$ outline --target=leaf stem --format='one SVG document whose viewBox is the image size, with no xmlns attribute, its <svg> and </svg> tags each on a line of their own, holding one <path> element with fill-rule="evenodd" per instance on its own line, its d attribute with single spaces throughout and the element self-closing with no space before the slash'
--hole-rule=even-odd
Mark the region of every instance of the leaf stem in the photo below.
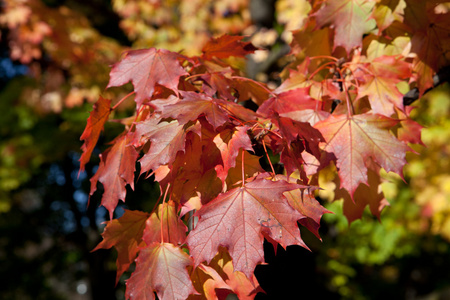
<svg viewBox="0 0 450 300">
<path fill-rule="evenodd" d="M 335 65 L 335 62 L 329 62 L 327 63 L 323 65 L 322 65 L 313 72 L 308 78 L 308 80 L 311 80 L 317 73 L 321 71 L 327 67 L 329 66 L 327 65 Z"/>
<path fill-rule="evenodd" d="M 275 171 L 270 159 L 269 155 L 268 154 L 264 139 L 262 139 L 262 141 L 263 147 L 265 152 L 270 166 L 272 171 L 273 175 L 275 175 Z"/>
<path fill-rule="evenodd" d="M 345 93 L 346 98 L 347 112 L 348 117 L 350 117 L 354 114 L 354 110 L 353 106 L 350 101 L 352 101 L 351 100 L 348 89 L 347 88 L 345 80 L 342 80 L 342 86 Z"/>
<path fill-rule="evenodd" d="M 164 243 L 164 238 L 163 223 L 164 205 L 168 192 L 168 191 L 170 187 L 170 182 L 167 186 L 163 199 L 161 212 L 160 215 L 160 223 L 161 239 L 161 243 Z"/>
<path fill-rule="evenodd" d="M 245 179 L 244 163 L 244 151 L 246 150 L 242 149 L 241 163 L 241 167 L 242 183 L 242 187 L 244 187 Z"/>
<path fill-rule="evenodd" d="M 276 95 L 276 93 L 275 93 L 267 87 L 260 83 L 260 82 L 253 80 L 249 78 L 237 76 L 232 76 L 231 79 L 241 79 L 245 81 L 251 81 L 265 90 L 271 95 L 275 97 Z"/>
<path fill-rule="evenodd" d="M 323 59 L 323 58 L 332 60 L 336 62 L 338 61 L 338 59 L 334 57 L 330 56 L 323 55 L 319 56 L 313 56 L 308 58 L 312 60 L 317 59 Z"/>
<path fill-rule="evenodd" d="M 136 91 L 133 91 L 131 92 L 125 96 L 115 104 L 112 108 L 112 110 L 116 109 L 122 102 L 130 96 L 136 93 L 134 92 Z"/>
</svg>

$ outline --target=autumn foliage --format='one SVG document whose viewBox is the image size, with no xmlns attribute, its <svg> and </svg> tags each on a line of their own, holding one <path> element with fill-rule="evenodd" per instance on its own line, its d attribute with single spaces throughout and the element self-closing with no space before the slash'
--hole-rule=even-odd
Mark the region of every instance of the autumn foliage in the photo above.
<svg viewBox="0 0 450 300">
<path fill-rule="evenodd" d="M 403 95 L 415 87 L 420 95 L 433 86 L 433 75 L 448 62 L 450 42 L 448 32 L 450 17 L 438 1 L 393 1 L 331 0 L 327 1 L 311 1 L 301 28 L 293 31 L 288 63 L 281 75 L 283 81 L 277 88 L 245 76 L 242 67 L 247 57 L 260 50 L 242 36 L 221 35 L 206 42 L 200 55 L 187 56 L 180 52 L 153 48 L 127 51 L 111 69 L 108 88 L 132 83 L 134 91 L 122 99 L 113 101 L 100 96 L 91 113 L 81 138 L 84 142 L 80 170 L 84 169 L 112 111 L 134 96 L 135 116 L 120 121 L 126 128 L 100 156 L 99 169 L 91 179 L 91 195 L 95 194 L 99 181 L 104 187 L 101 204 L 108 210 L 111 220 L 107 222 L 102 242 L 95 249 L 115 247 L 117 251 L 117 281 L 135 260 L 136 267 L 127 283 L 126 297 L 130 299 L 154 299 L 154 292 L 162 299 L 216 299 L 233 292 L 241 299 L 252 299 L 261 290 L 253 273 L 256 266 L 264 261 L 263 240 L 280 246 L 298 245 L 308 248 L 301 238 L 299 226 L 303 226 L 320 238 L 318 231 L 322 215 L 329 212 L 315 198 L 320 174 L 337 172 L 335 195 L 344 198 L 344 212 L 350 222 L 359 218 L 367 205 L 377 218 L 387 203 L 379 189 L 382 169 L 402 175 L 410 143 L 420 143 L 420 125 L 409 118 L 411 107 L 404 105 Z M 159 203 L 152 212 L 126 211 L 122 217 L 113 220 L 114 211 L 120 200 L 125 201 L 127 189 L 152 176 L 160 185 L 161 195 Z M 282 172 L 274 170 L 274 157 L 283 168 Z"/>
</svg>

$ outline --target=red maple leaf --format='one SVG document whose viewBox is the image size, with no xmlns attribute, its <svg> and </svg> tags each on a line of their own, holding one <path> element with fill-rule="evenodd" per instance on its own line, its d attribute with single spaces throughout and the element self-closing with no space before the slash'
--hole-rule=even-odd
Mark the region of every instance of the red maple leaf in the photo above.
<svg viewBox="0 0 450 300">
<path fill-rule="evenodd" d="M 136 268 L 126 283 L 126 299 L 152 300 L 155 299 L 154 292 L 155 290 L 159 299 L 187 299 L 188 295 L 196 292 L 195 291 L 186 268 L 192 264 L 191 258 L 180 248 L 170 243 L 156 243 L 156 242 L 141 250 L 136 261 Z"/>
<path fill-rule="evenodd" d="M 373 2 L 362 0 L 331 0 L 326 2 L 316 14 L 317 27 L 322 27 L 330 24 L 335 27 L 334 44 L 334 48 L 341 46 L 345 48 L 348 54 L 355 47 L 361 46 L 363 34 L 374 28 L 375 23 L 371 25 L 369 18 L 375 2 Z"/>
<path fill-rule="evenodd" d="M 174 104 L 167 105 L 162 108 L 162 118 L 174 118 L 182 125 L 186 124 L 187 122 L 196 120 L 199 116 L 204 115 L 208 121 L 215 129 L 229 120 L 228 113 L 219 105 L 220 101 L 219 99 L 215 99 L 206 95 L 193 92 L 181 92 L 183 99 Z"/>
<path fill-rule="evenodd" d="M 169 122 L 163 121 L 161 123 L 159 118 L 150 118 L 141 122 L 136 125 L 135 137 L 134 141 L 139 144 L 147 141 L 151 141 L 150 148 L 139 161 L 141 165 L 141 174 L 145 173 L 151 170 L 155 171 L 159 166 L 169 164 L 173 162 L 178 151 L 184 151 L 186 130 L 185 131 L 183 126 L 179 124 L 176 120 Z"/>
<path fill-rule="evenodd" d="M 274 114 L 278 114 L 279 116 L 286 117 L 299 122 L 307 122 L 313 125 L 320 120 L 326 119 L 330 113 L 323 111 L 324 102 L 316 100 L 310 97 L 310 87 L 304 88 L 297 88 L 276 94 L 267 100 L 258 108 L 257 112 L 267 117 L 273 116 Z M 290 80 L 285 81 L 287 84 Z"/>
<path fill-rule="evenodd" d="M 398 111 L 400 122 L 401 127 L 397 130 L 398 139 L 402 141 L 407 143 L 418 144 L 425 146 L 426 145 L 422 142 L 421 135 L 422 130 L 424 127 L 415 121 L 411 119 L 408 118 L 406 114 L 400 111 Z"/>
<path fill-rule="evenodd" d="M 364 184 L 360 184 L 357 188 L 354 194 L 354 200 L 353 202 L 348 192 L 344 189 L 335 189 L 335 198 L 337 199 L 344 198 L 343 207 L 343 213 L 346 217 L 349 223 L 361 218 L 366 207 L 368 205 L 372 214 L 380 220 L 381 213 L 384 208 L 390 204 L 385 198 L 383 192 L 380 191 L 379 187 L 381 183 L 381 179 L 379 173 L 379 167 L 375 167 L 376 171 L 369 167 L 367 172 L 368 178 L 368 185 Z M 339 187 L 339 177 L 335 181 Z M 369 160 L 368 164 L 373 165 Z"/>
<path fill-rule="evenodd" d="M 130 143 L 130 138 L 128 134 L 123 134 L 112 141 L 113 145 L 100 155 L 101 160 L 100 165 L 96 173 L 91 179 L 91 187 L 90 196 L 95 192 L 97 183 L 99 181 L 103 184 L 104 190 L 102 197 L 101 204 L 109 211 L 110 219 L 112 219 L 114 210 L 118 203 L 119 199 L 125 201 L 126 193 L 126 184 L 129 184 L 133 190 L 134 188 L 134 176 L 136 160 L 139 154 Z"/>
<path fill-rule="evenodd" d="M 213 268 L 223 279 L 227 285 L 227 289 L 229 289 L 241 300 L 249 300 L 254 299 L 256 294 L 263 291 L 259 285 L 257 280 L 255 276 L 252 276 L 252 278 L 248 278 L 241 272 L 235 271 L 233 266 L 232 259 L 229 254 L 225 249 L 221 248 L 218 254 L 213 258 L 209 264 L 209 266 Z M 220 296 L 216 293 L 219 299 L 223 299 L 224 293 L 220 294 Z M 200 263 L 200 266 L 207 267 Z"/>
<path fill-rule="evenodd" d="M 296 189 L 284 193 L 289 202 L 291 206 L 297 210 L 307 218 L 300 219 L 299 223 L 304 226 L 314 234 L 315 234 L 317 238 L 321 239 L 318 231 L 320 226 L 320 220 L 323 214 L 331 212 L 322 206 L 314 197 L 312 189 Z"/>
<path fill-rule="evenodd" d="M 240 57 L 244 57 L 245 55 L 253 53 L 257 48 L 252 45 L 251 42 L 243 42 L 244 36 L 238 36 L 222 35 L 221 37 L 212 39 L 203 47 L 202 52 L 203 52 L 202 57 L 205 60 L 210 60 L 215 57 L 220 59 L 223 58 L 227 58 L 231 56 Z"/>
<path fill-rule="evenodd" d="M 209 262 L 216 254 L 220 246 L 227 247 L 232 259 L 236 271 L 242 271 L 249 279 L 257 264 L 264 260 L 264 252 L 262 247 L 264 235 L 284 246 L 296 244 L 307 248 L 300 236 L 297 221 L 305 217 L 290 206 L 282 193 L 298 188 L 300 186 L 284 181 L 271 181 L 264 179 L 257 179 L 241 187 L 235 188 L 219 196 L 201 208 L 196 214 L 199 218 L 198 224 L 188 236 L 187 243 L 196 265 L 204 261 Z"/>
<path fill-rule="evenodd" d="M 275 95 L 267 100 L 258 108 L 258 112 L 267 116 L 271 116 L 272 114 L 277 113 L 282 116 L 287 113 L 298 111 L 302 111 L 306 109 L 320 109 L 320 102 L 316 101 L 309 96 L 309 92 L 310 88 L 308 87 L 306 88 L 298 88 L 286 91 Z"/>
<path fill-rule="evenodd" d="M 388 172 L 392 171 L 402 176 L 402 169 L 406 162 L 405 155 L 409 147 L 395 138 L 387 129 L 396 125 L 398 121 L 380 115 L 364 114 L 349 117 L 345 115 L 331 116 L 326 120 L 316 123 L 314 127 L 318 129 L 322 134 L 326 142 L 323 150 L 333 154 L 337 160 L 337 166 L 341 181 L 341 187 L 346 189 L 350 194 L 353 200 L 353 195 L 360 183 L 368 184 L 367 177 L 367 170 L 366 161 L 370 157 Z"/>
<path fill-rule="evenodd" d="M 143 237 L 143 240 L 149 245 L 155 242 L 168 242 L 174 244 L 183 244 L 186 238 L 187 228 L 179 217 L 173 201 L 168 202 L 159 205 L 157 212 L 152 213 L 146 221 Z"/>
<path fill-rule="evenodd" d="M 285 166 L 287 174 L 289 175 L 296 170 L 298 170 L 303 174 L 303 168 L 301 167 L 303 163 L 303 158 L 300 154 L 305 150 L 320 159 L 321 153 L 319 147 L 319 143 L 324 141 L 324 140 L 320 132 L 308 123 L 298 122 L 294 121 L 289 118 L 281 117 L 275 117 L 273 123 L 278 127 L 278 131 L 283 138 L 275 137 L 272 143 L 272 147 L 276 153 L 281 152 L 280 160 Z"/>
<path fill-rule="evenodd" d="M 200 76 L 203 81 L 202 89 L 207 95 L 212 96 L 217 93 L 219 97 L 230 100 L 234 100 L 236 98 L 232 96 L 232 91 L 230 88 L 232 82 L 230 78 L 229 79 L 231 72 L 231 67 L 220 72 L 206 73 Z"/>
<path fill-rule="evenodd" d="M 403 95 L 398 89 L 396 85 L 404 79 L 409 78 L 411 75 L 410 64 L 393 56 L 382 56 L 374 59 L 367 67 L 368 74 L 366 73 L 362 76 L 358 90 L 358 99 L 367 95 L 373 112 L 374 114 L 381 114 L 389 117 L 395 113 L 394 107 L 403 110 Z"/>
<path fill-rule="evenodd" d="M 202 134 L 203 140 L 197 134 L 190 132 L 186 135 L 185 152 L 178 152 L 174 162 L 170 166 L 166 168 L 167 172 L 164 177 L 157 176 L 157 179 L 162 187 L 170 186 L 169 192 L 172 199 L 184 205 L 192 198 L 199 197 L 202 204 L 206 203 L 217 196 L 222 191 L 222 185 L 214 169 L 215 163 L 206 163 L 207 160 L 217 161 L 220 157 L 219 150 L 214 151 L 214 148 L 209 151 L 203 151 L 203 146 L 207 145 L 207 139 L 212 144 L 211 138 L 206 139 L 203 130 Z M 197 209 L 197 207 L 192 207 L 192 209 Z"/>
<path fill-rule="evenodd" d="M 224 184 L 228 174 L 229 168 L 235 167 L 236 163 L 236 158 L 238 154 L 240 149 L 244 149 L 249 151 L 253 151 L 250 139 L 247 133 L 248 127 L 239 126 L 234 128 L 234 130 L 224 130 L 213 139 L 213 141 L 217 146 L 220 152 L 222 160 L 222 164 L 216 166 L 215 168 L 217 175 L 222 181 Z"/>
<path fill-rule="evenodd" d="M 268 98 L 272 91 L 264 84 L 248 78 L 235 76 L 230 79 L 232 79 L 232 88 L 236 90 L 237 94 L 237 99 L 240 103 L 240 101 L 245 101 L 250 99 L 259 106 Z"/>
<path fill-rule="evenodd" d="M 93 105 L 93 109 L 90 114 L 89 118 L 88 118 L 86 127 L 81 136 L 80 139 L 85 141 L 81 148 L 83 152 L 79 160 L 80 162 L 80 168 L 79 172 L 83 172 L 85 167 L 86 163 L 88 163 L 93 150 L 104 127 L 105 122 L 107 121 L 111 111 L 111 100 L 104 98 L 100 96 L 98 101 Z"/>
<path fill-rule="evenodd" d="M 227 111 L 231 118 L 241 120 L 244 122 L 247 122 L 251 120 L 256 120 L 257 118 L 257 114 L 253 111 L 242 106 L 242 105 L 229 101 L 224 101 L 220 99 L 216 99 L 217 102 L 223 109 Z"/>
<path fill-rule="evenodd" d="M 225 291 L 226 295 L 232 293 L 232 289 L 224 280 L 218 273 L 215 269 L 209 266 L 201 264 L 196 268 L 195 268 L 191 275 L 191 279 L 194 286 L 197 291 L 201 293 L 202 299 L 223 299 L 218 297 L 217 293 Z"/>
<path fill-rule="evenodd" d="M 91 251 L 95 251 L 99 249 L 108 249 L 114 246 L 118 253 L 116 264 L 117 266 L 116 285 L 121 276 L 129 267 L 134 261 L 140 248 L 144 246 L 145 244 L 142 239 L 145 223 L 150 214 L 138 211 L 125 210 L 124 214 L 120 218 L 109 221 L 106 222 L 106 226 L 102 234 L 103 240 Z"/>
<path fill-rule="evenodd" d="M 126 52 L 124 58 L 113 66 L 110 73 L 110 80 L 107 87 L 120 86 L 125 84 L 131 81 L 134 87 L 136 94 L 135 100 L 139 108 L 145 100 L 151 98 L 155 90 L 156 84 L 164 86 L 176 92 L 180 77 L 188 74 L 181 65 L 179 61 L 183 56 L 177 53 L 162 49 L 151 48 L 147 49 L 133 50 Z"/>
</svg>

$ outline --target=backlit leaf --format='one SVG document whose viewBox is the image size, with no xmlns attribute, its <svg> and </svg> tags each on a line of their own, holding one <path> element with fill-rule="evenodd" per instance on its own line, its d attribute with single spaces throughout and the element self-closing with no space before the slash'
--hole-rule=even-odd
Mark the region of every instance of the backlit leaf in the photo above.
<svg viewBox="0 0 450 300">
<path fill-rule="evenodd" d="M 377 114 L 381 114 L 389 117 L 394 114 L 394 107 L 403 110 L 403 94 L 398 89 L 396 85 L 404 79 L 411 77 L 411 72 L 409 63 L 398 59 L 392 56 L 382 56 L 373 60 L 368 67 L 368 73 L 364 74 L 363 82 L 358 87 L 358 97 L 368 96 L 369 101 L 373 112 Z"/>
<path fill-rule="evenodd" d="M 79 160 L 80 162 L 80 172 L 84 171 L 85 166 L 88 161 L 102 131 L 105 123 L 107 121 L 111 111 L 110 104 L 111 106 L 111 100 L 104 98 L 100 96 L 98 101 L 93 105 L 93 109 L 87 121 L 87 125 L 80 138 L 80 139 L 85 141 L 81 148 L 83 152 Z"/>
<path fill-rule="evenodd" d="M 102 197 L 101 204 L 109 211 L 110 219 L 112 219 L 114 210 L 118 203 L 119 199 L 125 201 L 126 193 L 126 185 L 129 184 L 133 190 L 134 188 L 134 176 L 136 160 L 139 154 L 130 143 L 129 135 L 123 134 L 113 141 L 113 145 L 100 155 L 101 160 L 100 165 L 95 175 L 91 179 L 91 195 L 95 192 L 97 183 L 99 181 L 103 184 L 104 190 Z"/>
<path fill-rule="evenodd" d="M 169 299 L 186 299 L 190 294 L 195 292 L 186 267 L 192 264 L 190 257 L 180 248 L 168 243 L 154 243 L 140 251 L 139 255 L 136 261 L 136 268 L 129 279 L 126 284 L 126 299 L 155 300 L 154 291 L 156 291 L 158 298 L 162 300 Z"/>
<path fill-rule="evenodd" d="M 117 262 L 116 260 L 117 269 L 116 284 L 117 284 L 121 276 L 129 267 L 133 262 L 137 255 L 139 249 L 145 245 L 142 239 L 146 221 L 149 216 L 148 213 L 137 211 L 125 210 L 124 214 L 119 218 L 106 222 L 106 226 L 102 235 L 103 239 L 92 251 L 100 249 L 108 249 L 112 247 L 115 247 L 118 253 Z"/>
<path fill-rule="evenodd" d="M 323 26 L 331 24 L 335 27 L 334 44 L 334 48 L 341 46 L 345 48 L 348 54 L 354 47 L 361 46 L 363 34 L 374 28 L 375 23 L 370 21 L 370 15 L 375 2 L 362 0 L 331 0 L 326 2 L 316 14 L 317 27 L 322 28 Z"/>
<path fill-rule="evenodd" d="M 368 184 L 366 161 L 370 157 L 388 172 L 392 171 L 402 176 L 402 169 L 406 162 L 405 155 L 409 147 L 395 138 L 386 128 L 394 126 L 398 121 L 379 115 L 362 114 L 349 117 L 345 115 L 331 116 L 326 120 L 316 123 L 314 127 L 318 129 L 322 134 L 326 141 L 323 150 L 335 156 L 337 161 L 337 166 L 341 181 L 341 187 L 346 189 L 352 197 L 360 183 Z"/>
<path fill-rule="evenodd" d="M 150 48 L 150 49 L 133 50 L 126 52 L 124 58 L 113 66 L 110 73 L 110 80 L 107 87 L 120 86 L 125 84 L 131 81 L 134 87 L 136 94 L 135 101 L 140 107 L 146 99 L 150 99 L 154 92 L 157 83 L 175 91 L 177 88 L 180 76 L 187 74 L 178 61 L 182 56 L 176 53 L 163 49 Z"/>
<path fill-rule="evenodd" d="M 290 206 L 282 193 L 298 188 L 297 184 L 288 183 L 284 181 L 271 181 L 263 179 L 257 179 L 241 187 L 235 188 L 221 195 L 200 209 L 196 214 L 199 218 L 198 224 L 188 236 L 187 243 L 196 265 L 204 261 L 208 262 L 216 255 L 220 245 L 228 248 L 236 271 L 240 271 L 250 278 L 256 265 L 264 261 L 264 254 L 262 245 L 264 234 L 279 243 L 284 247 L 294 244 L 306 247 L 300 236 L 297 221 L 304 217 Z"/>
<path fill-rule="evenodd" d="M 211 97 L 205 95 L 192 92 L 182 93 L 183 99 L 176 103 L 164 106 L 161 117 L 164 118 L 170 117 L 176 119 L 182 125 L 186 124 L 187 122 L 196 120 L 200 115 L 204 114 L 209 123 L 215 128 L 219 127 L 229 120 L 228 115 L 226 111 L 220 106 L 219 101 Z"/>
<path fill-rule="evenodd" d="M 148 246 L 154 242 L 167 242 L 175 245 L 184 243 L 186 236 L 187 228 L 181 220 L 176 210 L 175 204 L 172 200 L 159 205 L 158 210 L 152 213 L 146 221 L 145 227 L 143 235 L 143 239 Z"/>
</svg>

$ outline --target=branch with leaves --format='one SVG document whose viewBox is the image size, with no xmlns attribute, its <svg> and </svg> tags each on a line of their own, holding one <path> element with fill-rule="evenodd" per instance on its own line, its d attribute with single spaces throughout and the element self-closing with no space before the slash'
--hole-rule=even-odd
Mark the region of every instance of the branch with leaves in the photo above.
<svg viewBox="0 0 450 300">
<path fill-rule="evenodd" d="M 111 218 L 96 249 L 114 247 L 119 251 L 117 281 L 136 258 L 136 268 L 127 282 L 127 299 L 153 299 L 154 290 L 161 299 L 184 299 L 199 294 L 208 299 L 217 299 L 215 288 L 239 295 L 239 299 L 252 299 L 260 289 L 253 272 L 257 265 L 264 262 L 263 239 L 277 246 L 299 245 L 307 248 L 300 235 L 299 223 L 320 238 L 318 231 L 322 215 L 329 212 L 315 198 L 321 173 L 336 170 L 336 198 L 344 197 L 344 213 L 350 222 L 359 218 L 367 205 L 377 218 L 387 203 L 379 189 L 382 169 L 401 175 L 409 143 L 420 143 L 420 125 L 409 118 L 411 108 L 403 104 L 404 91 L 416 86 L 421 96 L 431 86 L 434 73 L 446 63 L 444 49 L 450 44 L 444 31 L 432 31 L 448 20 L 448 12 L 442 14 L 433 1 L 400 1 L 405 7 L 373 1 L 351 0 L 312 1 L 307 20 L 301 29 L 293 32 L 290 55 L 292 61 L 282 74 L 284 81 L 274 90 L 265 84 L 243 76 L 242 66 L 247 56 L 259 50 L 242 37 L 225 35 L 210 40 L 203 48 L 201 56 L 190 56 L 155 48 L 128 51 L 112 68 L 108 87 L 121 86 L 131 81 L 136 109 L 132 120 L 124 121 L 125 129 L 100 156 L 100 166 L 91 181 L 91 196 L 100 182 L 104 188 L 101 204 L 108 210 Z M 134 189 L 136 164 L 140 164 L 140 177 L 154 176 L 161 189 L 161 202 L 153 211 L 146 213 L 126 210 L 120 219 L 112 219 L 119 200 L 126 201 L 126 185 Z M 111 108 L 111 100 L 100 97 L 91 114 L 82 137 L 84 141 L 80 171 L 84 168 L 111 113 L 122 101 Z M 272 164 L 274 155 L 284 167 L 278 174 Z M 258 109 L 251 110 L 242 106 L 251 100 Z M 261 160 L 266 160 L 268 168 L 262 168 Z M 262 156 L 254 149 L 264 149 Z"/>
</svg>

